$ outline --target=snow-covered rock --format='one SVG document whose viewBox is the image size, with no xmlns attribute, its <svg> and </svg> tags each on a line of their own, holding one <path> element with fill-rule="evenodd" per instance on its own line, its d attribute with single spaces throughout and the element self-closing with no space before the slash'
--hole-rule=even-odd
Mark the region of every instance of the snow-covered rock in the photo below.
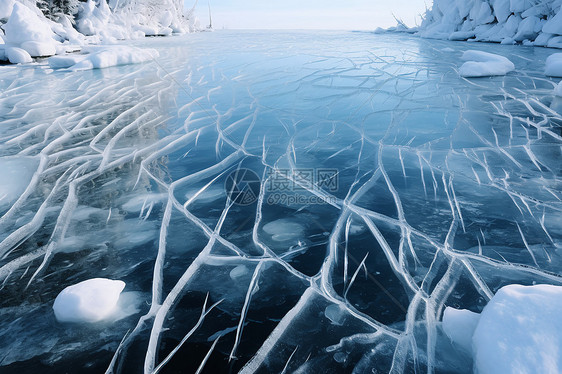
<svg viewBox="0 0 562 374">
<path fill-rule="evenodd" d="M 466 61 L 461 67 L 459 71 L 460 75 L 464 77 L 479 77 L 503 75 L 515 70 L 515 66 L 510 60 L 505 57 L 498 55 L 480 51 L 473 50 L 469 50 L 464 52 L 462 59 Z"/>
<path fill-rule="evenodd" d="M 555 374 L 562 372 L 562 299 L 562 287 L 549 285 L 524 286 L 520 285 L 511 285 L 501 288 L 486 306 L 480 315 L 467 311 L 462 311 L 446 308 L 441 326 L 454 345 L 468 353 L 472 353 L 474 364 L 474 372 L 481 374 L 526 374 L 542 373 Z"/>
<path fill-rule="evenodd" d="M 18 64 L 29 63 L 33 61 L 29 53 L 23 49 L 16 47 L 7 47 L 5 51 L 6 56 L 11 64 Z"/>
<path fill-rule="evenodd" d="M 556 53 L 549 56 L 546 61 L 545 68 L 545 75 L 555 77 L 562 77 L 562 53 Z"/>
<path fill-rule="evenodd" d="M 125 282 L 118 280 L 113 280 L 101 278 L 93 278 L 68 287 L 61 291 L 54 301 L 53 308 L 56 317 L 59 322 L 84 322 L 89 323 L 98 322 L 105 319 L 114 313 L 121 293 L 125 287 Z"/>
</svg>

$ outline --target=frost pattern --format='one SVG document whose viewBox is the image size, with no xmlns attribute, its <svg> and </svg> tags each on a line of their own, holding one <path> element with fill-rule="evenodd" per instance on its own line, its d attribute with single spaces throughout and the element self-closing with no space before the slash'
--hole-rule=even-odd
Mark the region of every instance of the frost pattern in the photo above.
<svg viewBox="0 0 562 374">
<path fill-rule="evenodd" d="M 159 49 L 161 60 L 141 65 L 71 73 L 53 72 L 47 66 L 0 70 L 0 156 L 13 173 L 0 204 L 0 365 L 15 368 L 24 360 L 39 360 L 50 365 L 96 365 L 112 372 L 157 372 L 171 366 L 185 370 L 261 372 L 364 372 L 372 367 L 382 372 L 471 372 L 471 361 L 450 346 L 438 323 L 445 305 L 479 312 L 499 287 L 512 283 L 561 283 L 562 193 L 561 172 L 560 99 L 552 95 L 555 83 L 541 75 L 547 51 L 472 44 L 470 48 L 503 54 L 515 63 L 517 72 L 501 77 L 468 80 L 458 76 L 458 58 L 467 46 L 400 36 L 353 33 L 234 33 L 226 32 L 138 43 Z M 56 324 L 50 308 L 58 291 L 91 276 L 123 280 L 142 300 L 137 314 L 112 324 L 83 328 Z M 269 204 L 267 184 L 280 171 L 303 168 L 338 168 L 340 185 L 336 192 L 299 184 L 299 194 L 326 198 L 331 204 L 305 205 Z M 263 180 L 257 202 L 246 206 L 232 204 L 222 188 L 228 174 L 238 169 L 251 169 Z"/>
</svg>

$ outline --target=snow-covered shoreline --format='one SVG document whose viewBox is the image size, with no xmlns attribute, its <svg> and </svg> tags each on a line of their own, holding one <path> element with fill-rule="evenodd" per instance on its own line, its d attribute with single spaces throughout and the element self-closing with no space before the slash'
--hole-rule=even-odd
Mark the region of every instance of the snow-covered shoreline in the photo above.
<svg viewBox="0 0 562 374">
<path fill-rule="evenodd" d="M 184 14 L 183 3 L 176 0 L 166 0 L 157 4 L 150 0 L 146 0 L 139 2 L 110 0 L 109 4 L 104 0 L 90 0 L 78 4 L 76 15 L 56 14 L 55 20 L 47 18 L 33 0 L 3 0 L 0 4 L 0 60 L 15 64 L 33 62 L 33 58 L 59 55 L 54 63 L 58 68 L 65 60 L 64 67 L 69 64 L 67 54 L 73 52 L 91 49 L 86 46 L 99 44 L 108 45 L 114 44 L 121 40 L 138 39 L 147 36 L 166 36 L 196 31 L 198 27 L 190 13 Z M 92 61 L 79 65 L 82 69 L 86 66 L 103 67 L 127 63 L 141 62 L 154 57 L 153 51 L 145 51 L 134 48 L 108 48 L 105 54 L 97 51 L 97 56 L 89 56 Z M 86 58 L 76 57 L 76 63 L 81 62 Z"/>
<path fill-rule="evenodd" d="M 409 29 L 402 24 L 388 30 L 406 32 L 427 38 L 461 41 L 482 42 L 492 42 L 504 44 L 520 44 L 534 46 L 556 48 L 562 48 L 562 0 L 548 0 L 542 1 L 532 0 L 434 0 L 431 8 L 426 11 L 420 26 Z"/>
</svg>

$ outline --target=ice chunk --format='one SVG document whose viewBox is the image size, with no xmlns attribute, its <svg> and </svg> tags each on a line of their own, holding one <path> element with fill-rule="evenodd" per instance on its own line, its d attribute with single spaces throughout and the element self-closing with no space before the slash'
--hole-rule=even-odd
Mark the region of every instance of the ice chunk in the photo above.
<svg viewBox="0 0 562 374">
<path fill-rule="evenodd" d="M 491 373 L 560 373 L 562 369 L 562 305 L 562 287 L 549 285 L 524 286 L 520 285 L 509 285 L 500 289 L 484 309 L 473 336 L 475 371 L 482 374 Z"/>
<path fill-rule="evenodd" d="M 5 52 L 8 59 L 11 63 L 16 64 L 25 63 L 29 63 L 33 61 L 31 57 L 28 52 L 20 48 L 14 47 L 8 47 Z"/>
<path fill-rule="evenodd" d="M 455 345 L 471 355 L 472 351 L 472 338 L 480 317 L 479 313 L 475 313 L 468 310 L 459 310 L 449 307 L 447 307 L 444 312 L 442 326 L 445 333 Z"/>
<path fill-rule="evenodd" d="M 549 56 L 546 61 L 545 68 L 545 75 L 550 76 L 558 77 L 562 77 L 562 53 L 556 53 Z"/>
<path fill-rule="evenodd" d="M 115 310 L 121 293 L 125 287 L 125 282 L 119 280 L 115 280 L 100 278 L 93 278 L 68 287 L 59 293 L 54 302 L 53 309 L 56 317 L 59 322 L 84 322 L 91 323 L 100 321 L 110 316 Z"/>
<path fill-rule="evenodd" d="M 462 59 L 466 61 L 460 68 L 460 75 L 464 77 L 482 77 L 489 76 L 504 75 L 511 71 L 515 70 L 514 64 L 508 59 L 502 56 L 485 52 L 473 50 L 469 50 L 464 52 Z"/>
</svg>

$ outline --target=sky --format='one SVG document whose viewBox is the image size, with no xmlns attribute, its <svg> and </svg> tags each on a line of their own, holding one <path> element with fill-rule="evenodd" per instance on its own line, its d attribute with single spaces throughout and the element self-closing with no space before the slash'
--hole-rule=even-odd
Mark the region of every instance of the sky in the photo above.
<svg viewBox="0 0 562 374">
<path fill-rule="evenodd" d="M 378 27 L 388 27 L 396 25 L 393 15 L 402 20 L 409 26 L 415 26 L 427 6 L 431 6 L 432 0 L 280 0 L 210 0 L 213 23 L 214 29 L 322 29 L 345 30 L 372 30 Z M 209 21 L 207 0 L 199 0 L 196 13 L 202 25 L 207 25 Z M 190 9 L 196 0 L 184 0 L 185 8 Z"/>
</svg>

